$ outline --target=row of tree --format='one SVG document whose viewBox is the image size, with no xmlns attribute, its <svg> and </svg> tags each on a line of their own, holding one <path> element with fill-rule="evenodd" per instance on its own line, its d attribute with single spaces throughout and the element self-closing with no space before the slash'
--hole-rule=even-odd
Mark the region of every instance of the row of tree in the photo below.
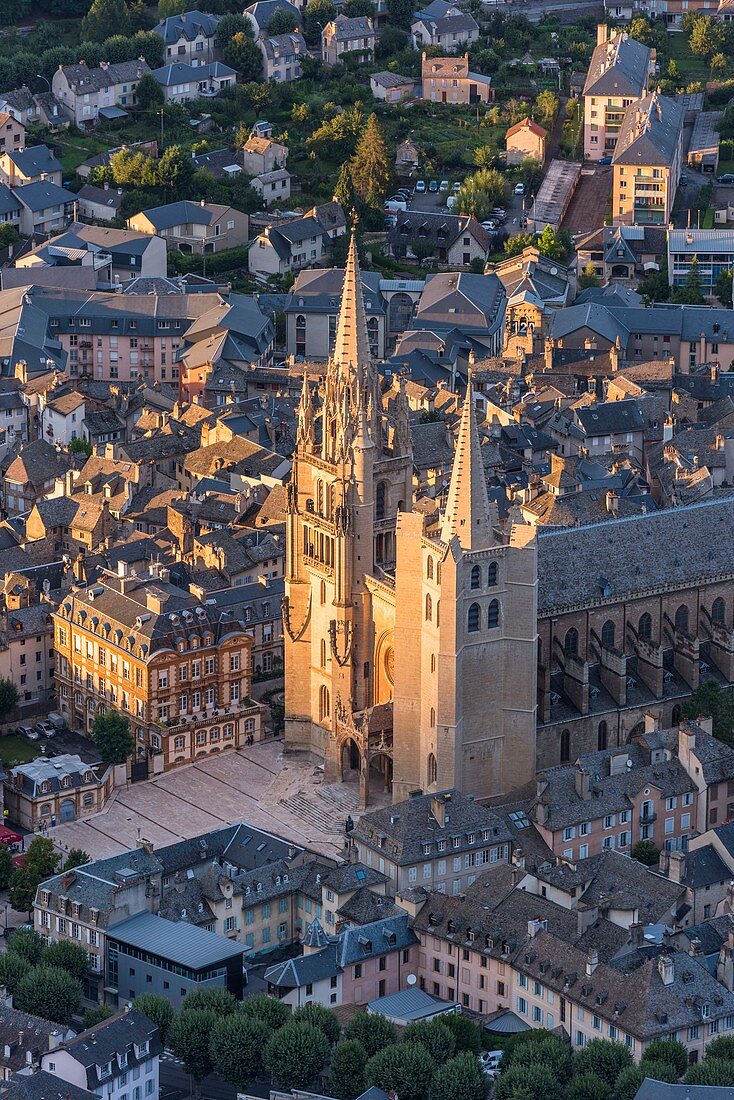
<svg viewBox="0 0 734 1100">
<path fill-rule="evenodd" d="M 83 995 L 82 983 L 89 971 L 88 957 L 83 947 L 68 941 L 62 941 L 46 946 L 40 935 L 32 929 L 20 928 L 9 938 L 7 951 L 0 955 L 0 983 L 12 994 L 14 1006 L 21 1010 L 67 1026 L 79 1010 Z"/>
</svg>

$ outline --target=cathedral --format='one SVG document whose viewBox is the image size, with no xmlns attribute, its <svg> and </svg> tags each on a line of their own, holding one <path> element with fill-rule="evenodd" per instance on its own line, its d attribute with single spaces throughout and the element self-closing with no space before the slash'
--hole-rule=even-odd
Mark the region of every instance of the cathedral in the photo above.
<svg viewBox="0 0 734 1100">
<path fill-rule="evenodd" d="M 503 532 L 488 500 L 471 386 L 464 401 L 448 495 L 437 525 L 412 509 L 413 467 L 408 405 L 403 388 L 385 409 L 378 372 L 370 353 L 355 237 L 351 234 L 335 343 L 316 406 L 304 376 L 287 510 L 286 581 L 284 602 L 286 747 L 323 762 L 325 782 L 358 778 L 361 806 L 368 805 L 371 788 L 401 801 L 413 790 L 431 791 L 455 786 L 480 798 L 503 794 L 534 777 L 537 692 L 537 551 L 535 529 L 512 513 Z"/>
</svg>

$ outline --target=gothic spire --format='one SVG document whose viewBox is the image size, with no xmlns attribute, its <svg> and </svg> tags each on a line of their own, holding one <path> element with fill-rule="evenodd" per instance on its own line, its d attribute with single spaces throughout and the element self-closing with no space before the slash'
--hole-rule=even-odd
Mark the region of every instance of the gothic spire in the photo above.
<svg viewBox="0 0 734 1100">
<path fill-rule="evenodd" d="M 446 505 L 443 517 L 441 535 L 442 540 L 447 543 L 456 535 L 463 550 L 474 551 L 486 549 L 493 545 L 493 538 L 480 443 L 475 414 L 472 385 L 469 381 L 463 406 Z"/>
<path fill-rule="evenodd" d="M 298 411 L 296 442 L 297 446 L 309 449 L 313 447 L 314 441 L 314 424 L 313 409 L 308 381 L 307 371 L 304 370 L 302 388 Z"/>
<path fill-rule="evenodd" d="M 356 242 L 356 218 L 353 223 L 345 271 L 333 356 L 333 360 L 339 367 L 361 375 L 370 360 L 370 353 Z"/>
</svg>

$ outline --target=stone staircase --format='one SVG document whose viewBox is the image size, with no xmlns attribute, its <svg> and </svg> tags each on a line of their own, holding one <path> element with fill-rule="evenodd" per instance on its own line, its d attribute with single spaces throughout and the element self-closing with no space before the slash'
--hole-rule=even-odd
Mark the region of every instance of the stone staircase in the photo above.
<svg viewBox="0 0 734 1100">
<path fill-rule="evenodd" d="M 326 833 L 342 835 L 346 818 L 350 814 L 355 821 L 359 816 L 358 803 L 358 790 L 342 784 L 329 784 L 310 792 L 299 791 L 291 796 L 279 800 L 279 804 L 307 825 Z"/>
</svg>

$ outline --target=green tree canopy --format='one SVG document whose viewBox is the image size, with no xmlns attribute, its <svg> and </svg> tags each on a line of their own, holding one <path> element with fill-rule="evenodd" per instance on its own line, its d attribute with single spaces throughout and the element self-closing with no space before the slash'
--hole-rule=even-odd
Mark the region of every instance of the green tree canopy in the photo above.
<svg viewBox="0 0 734 1100">
<path fill-rule="evenodd" d="M 489 215 L 493 207 L 498 206 L 505 202 L 508 190 L 508 186 L 505 177 L 495 169 L 482 168 L 473 174 L 466 177 L 457 196 L 458 202 L 458 208 L 462 213 L 472 215 L 479 221 L 485 220 Z"/>
<path fill-rule="evenodd" d="M 548 1034 L 541 1039 L 521 1043 L 513 1050 L 509 1068 L 522 1067 L 528 1067 L 538 1065 L 550 1069 L 555 1079 L 564 1085 L 569 1080 L 573 1071 L 573 1054 L 569 1047 L 560 1039 Z"/>
<path fill-rule="evenodd" d="M 83 995 L 82 987 L 79 981 L 64 970 L 57 967 L 42 966 L 31 969 L 19 982 L 14 995 L 14 1006 L 21 1010 L 61 1024 L 68 1024 L 74 1014 L 78 1011 Z"/>
<path fill-rule="evenodd" d="M 84 1013 L 82 1026 L 83 1030 L 87 1030 L 108 1019 L 114 1014 L 114 1010 L 109 1006 L 102 1004 L 98 1004 L 93 1008 L 89 1009 Z"/>
<path fill-rule="evenodd" d="M 539 1063 L 526 1065 L 512 1065 L 497 1077 L 494 1089 L 494 1100 L 563 1100 L 565 1088 L 554 1075 L 550 1067 Z"/>
<path fill-rule="evenodd" d="M 613 1086 L 622 1070 L 632 1064 L 632 1057 L 628 1048 L 625 1044 L 608 1040 L 594 1039 L 577 1055 L 575 1068 L 577 1074 L 591 1073 L 602 1079 L 609 1087 Z"/>
<path fill-rule="evenodd" d="M 559 99 L 556 94 L 549 90 L 545 90 L 540 92 L 536 98 L 535 104 L 537 113 L 541 121 L 545 126 L 549 126 L 553 121 L 558 111 L 559 105 Z"/>
<path fill-rule="evenodd" d="M 304 36 L 309 46 L 320 44 L 322 28 L 336 16 L 336 8 L 332 0 L 310 0 L 304 12 Z"/>
<path fill-rule="evenodd" d="M 298 24 L 294 17 L 285 10 L 281 8 L 276 10 L 271 17 L 267 25 L 268 35 L 272 36 L 276 35 L 289 34 L 299 29 Z"/>
<path fill-rule="evenodd" d="M 198 1084 L 213 1071 L 209 1042 L 211 1033 L 220 1020 L 215 1011 L 210 1009 L 182 1012 L 174 1020 L 169 1030 L 168 1041 L 173 1052 L 184 1064 L 186 1070 Z"/>
<path fill-rule="evenodd" d="M 9 850 L 5 845 L 0 845 L 0 891 L 8 888 L 13 869 L 12 855 Z"/>
<path fill-rule="evenodd" d="M 164 95 L 162 87 L 151 73 L 145 73 L 141 78 L 137 85 L 136 94 L 138 105 L 144 110 L 148 110 L 155 107 L 160 107 L 164 101 Z"/>
<path fill-rule="evenodd" d="M 9 950 L 0 954 L 0 985 L 4 986 L 10 994 L 14 994 L 20 981 L 30 972 L 31 965 L 26 958 Z"/>
<path fill-rule="evenodd" d="M 345 1038 L 357 1041 L 361 1044 L 369 1058 L 385 1047 L 395 1043 L 397 1039 L 397 1034 L 394 1025 L 385 1017 L 379 1014 L 369 1014 L 365 1012 L 359 1012 L 349 1023 L 345 1031 Z"/>
<path fill-rule="evenodd" d="M 437 1065 L 442 1065 L 454 1056 L 456 1049 L 456 1038 L 440 1017 L 430 1021 L 418 1021 L 407 1025 L 401 1035 L 401 1041 L 408 1042 L 416 1042 L 424 1047 Z"/>
<path fill-rule="evenodd" d="M 690 700 L 682 706 L 682 718 L 695 719 L 701 716 L 713 718 L 713 736 L 726 744 L 734 745 L 734 693 L 729 689 L 722 689 L 718 683 L 712 680 L 708 680 L 697 688 L 692 694 Z"/>
<path fill-rule="evenodd" d="M 682 285 L 674 288 L 671 297 L 672 301 L 679 304 L 702 305 L 705 301 L 702 291 L 701 277 L 697 258 L 694 255 Z"/>
<path fill-rule="evenodd" d="M 63 865 L 63 870 L 68 871 L 77 867 L 85 865 L 90 862 L 90 855 L 82 849 L 77 847 L 72 847 L 68 852 Z"/>
<path fill-rule="evenodd" d="M 29 928 L 17 928 L 8 941 L 8 952 L 19 956 L 24 959 L 32 966 L 38 966 L 43 958 L 46 950 L 44 942 L 39 933 Z"/>
<path fill-rule="evenodd" d="M 593 261 L 589 260 L 585 266 L 583 272 L 578 281 L 579 289 L 583 290 L 589 288 L 599 287 L 600 283 L 596 273 L 596 269 Z"/>
<path fill-rule="evenodd" d="M 263 67 L 262 55 L 254 40 L 251 29 L 249 35 L 245 29 L 236 33 L 222 49 L 222 60 L 228 65 L 237 70 L 242 81 L 257 81 L 262 79 Z"/>
<path fill-rule="evenodd" d="M 375 1085 L 387 1093 L 393 1089 L 401 1100 L 424 1100 L 429 1095 L 431 1083 L 436 1069 L 436 1064 L 422 1044 L 411 1042 L 401 1042 L 389 1046 L 372 1056 L 367 1063 L 366 1072 L 368 1085 Z"/>
<path fill-rule="evenodd" d="M 367 1060 L 366 1052 L 362 1044 L 355 1040 L 345 1039 L 337 1044 L 332 1055 L 330 1066 L 329 1093 L 339 1100 L 355 1100 L 366 1088 L 366 1076 L 365 1071 Z"/>
<path fill-rule="evenodd" d="M 413 19 L 414 7 L 412 0 L 387 0 L 387 21 L 390 26 L 406 29 L 410 28 Z"/>
<path fill-rule="evenodd" d="M 631 857 L 637 861 L 648 866 L 655 866 L 659 861 L 659 851 L 654 842 L 647 840 L 641 840 L 631 849 Z"/>
<path fill-rule="evenodd" d="M 158 162 L 158 183 L 168 190 L 172 199 L 182 199 L 186 197 L 193 177 L 194 171 L 191 159 L 179 145 L 171 145 L 164 152 Z"/>
<path fill-rule="evenodd" d="M 209 1042 L 209 1049 L 211 1061 L 218 1075 L 228 1082 L 243 1090 L 261 1070 L 264 1051 L 271 1033 L 267 1024 L 253 1016 L 248 1016 L 239 1012 L 220 1018 L 210 1033 Z"/>
<path fill-rule="evenodd" d="M 705 1050 L 705 1057 L 734 1061 L 734 1036 L 720 1036 L 708 1043 Z M 681 1070 L 681 1075 L 687 1070 L 687 1060 Z M 685 1053 L 685 1049 L 680 1043 L 675 1046 L 681 1046 Z M 680 1064 L 679 1057 L 675 1064 Z M 649 1047 L 645 1054 L 649 1054 Z"/>
<path fill-rule="evenodd" d="M 171 1027 L 175 1018 L 175 1013 L 173 1007 L 168 999 L 160 995 L 154 994 L 142 994 L 134 999 L 134 1007 L 144 1013 L 153 1023 L 157 1025 L 160 1031 L 161 1042 L 165 1045 Z"/>
<path fill-rule="evenodd" d="M 10 679 L 2 678 L 0 681 L 0 716 L 5 715 L 17 705 L 19 698 L 18 689 Z"/>
<path fill-rule="evenodd" d="M 383 132 L 374 112 L 369 117 L 350 164 L 352 181 L 355 191 L 367 206 L 375 208 L 379 207 L 384 199 L 392 175 L 387 147 Z"/>
<path fill-rule="evenodd" d="M 259 993 L 244 999 L 240 1006 L 239 1011 L 263 1021 L 274 1031 L 284 1026 L 291 1018 L 291 1012 L 287 1004 L 263 993 Z"/>
<path fill-rule="evenodd" d="M 339 1038 L 341 1031 L 339 1023 L 334 1013 L 322 1005 L 312 1002 L 299 1007 L 293 1014 L 293 1021 L 308 1023 L 322 1031 L 326 1037 L 330 1045 L 336 1043 Z"/>
<path fill-rule="evenodd" d="M 732 289 L 733 273 L 730 268 L 729 270 L 720 272 L 714 283 L 714 292 L 719 299 L 726 308 L 732 308 Z"/>
<path fill-rule="evenodd" d="M 93 739 L 99 750 L 103 760 L 107 763 L 116 765 L 124 763 L 134 750 L 134 740 L 131 731 L 129 718 L 117 712 L 110 710 L 97 715 L 94 721 L 93 730 Z"/>
<path fill-rule="evenodd" d="M 720 51 L 724 43 L 725 38 L 723 29 L 719 23 L 711 17 L 699 16 L 694 20 L 689 37 L 689 45 L 692 53 L 707 60 Z"/>
<path fill-rule="evenodd" d="M 490 1083 L 475 1055 L 465 1051 L 440 1066 L 434 1076 L 430 1092 L 430 1100 L 484 1100 L 488 1096 Z"/>
<path fill-rule="evenodd" d="M 615 1100 L 634 1100 L 637 1093 L 644 1080 L 645 1075 L 638 1065 L 632 1065 L 623 1070 L 620 1074 L 615 1084 L 614 1088 Z"/>
<path fill-rule="evenodd" d="M 689 1065 L 687 1049 L 678 1041 L 657 1039 L 650 1042 L 644 1053 L 644 1060 L 650 1062 L 658 1060 L 674 1065 L 678 1072 L 678 1076 L 682 1077 Z M 734 1056 L 734 1038 L 723 1037 L 723 1041 L 731 1044 L 732 1054 L 727 1056 Z M 718 1040 L 709 1044 L 706 1050 L 707 1056 L 715 1047 L 715 1043 L 722 1040 Z"/>
<path fill-rule="evenodd" d="M 125 0 L 94 0 L 87 14 L 82 21 L 80 32 L 81 39 L 99 42 L 103 42 L 107 39 L 118 34 L 127 35 L 131 28 L 130 16 Z"/>
<path fill-rule="evenodd" d="M 566 1094 L 567 1100 L 614 1100 L 612 1087 L 593 1072 L 586 1072 L 574 1076 L 570 1082 Z"/>
<path fill-rule="evenodd" d="M 456 1013 L 444 1016 L 441 1022 L 451 1030 L 455 1038 L 457 1054 L 464 1051 L 468 1051 L 477 1054 L 481 1047 L 481 1036 L 480 1031 L 476 1024 L 465 1015 Z"/>
<path fill-rule="evenodd" d="M 663 1061 L 659 1059 L 653 1060 L 649 1060 L 643 1057 L 640 1063 L 640 1068 L 646 1077 L 673 1084 L 678 1082 L 681 1076 L 676 1067 L 673 1063 Z"/>
<path fill-rule="evenodd" d="M 205 1011 L 210 1010 L 216 1012 L 218 1016 L 225 1016 L 236 1011 L 238 1003 L 235 998 L 228 990 L 221 988 L 213 988 L 196 990 L 188 993 L 184 1000 L 181 1008 L 181 1012 L 192 1011 Z"/>
<path fill-rule="evenodd" d="M 299 1023 L 294 1021 L 289 1023 L 271 1035 L 265 1047 L 264 1063 L 271 1075 L 276 1086 L 288 1090 L 296 1088 L 306 1089 L 325 1064 L 329 1051 L 329 1043 L 323 1031 L 308 1023 Z"/>
<path fill-rule="evenodd" d="M 60 968 L 66 971 L 81 982 L 87 975 L 89 971 L 89 962 L 87 954 L 83 947 L 65 940 L 52 943 L 45 949 L 43 960 L 44 966 L 51 966 Z"/>
<path fill-rule="evenodd" d="M 730 1087 L 734 1086 L 734 1061 L 720 1058 L 710 1058 L 707 1054 L 701 1063 L 690 1067 L 687 1072 L 685 1078 L 686 1084 L 705 1085 L 711 1086 Z"/>
</svg>

